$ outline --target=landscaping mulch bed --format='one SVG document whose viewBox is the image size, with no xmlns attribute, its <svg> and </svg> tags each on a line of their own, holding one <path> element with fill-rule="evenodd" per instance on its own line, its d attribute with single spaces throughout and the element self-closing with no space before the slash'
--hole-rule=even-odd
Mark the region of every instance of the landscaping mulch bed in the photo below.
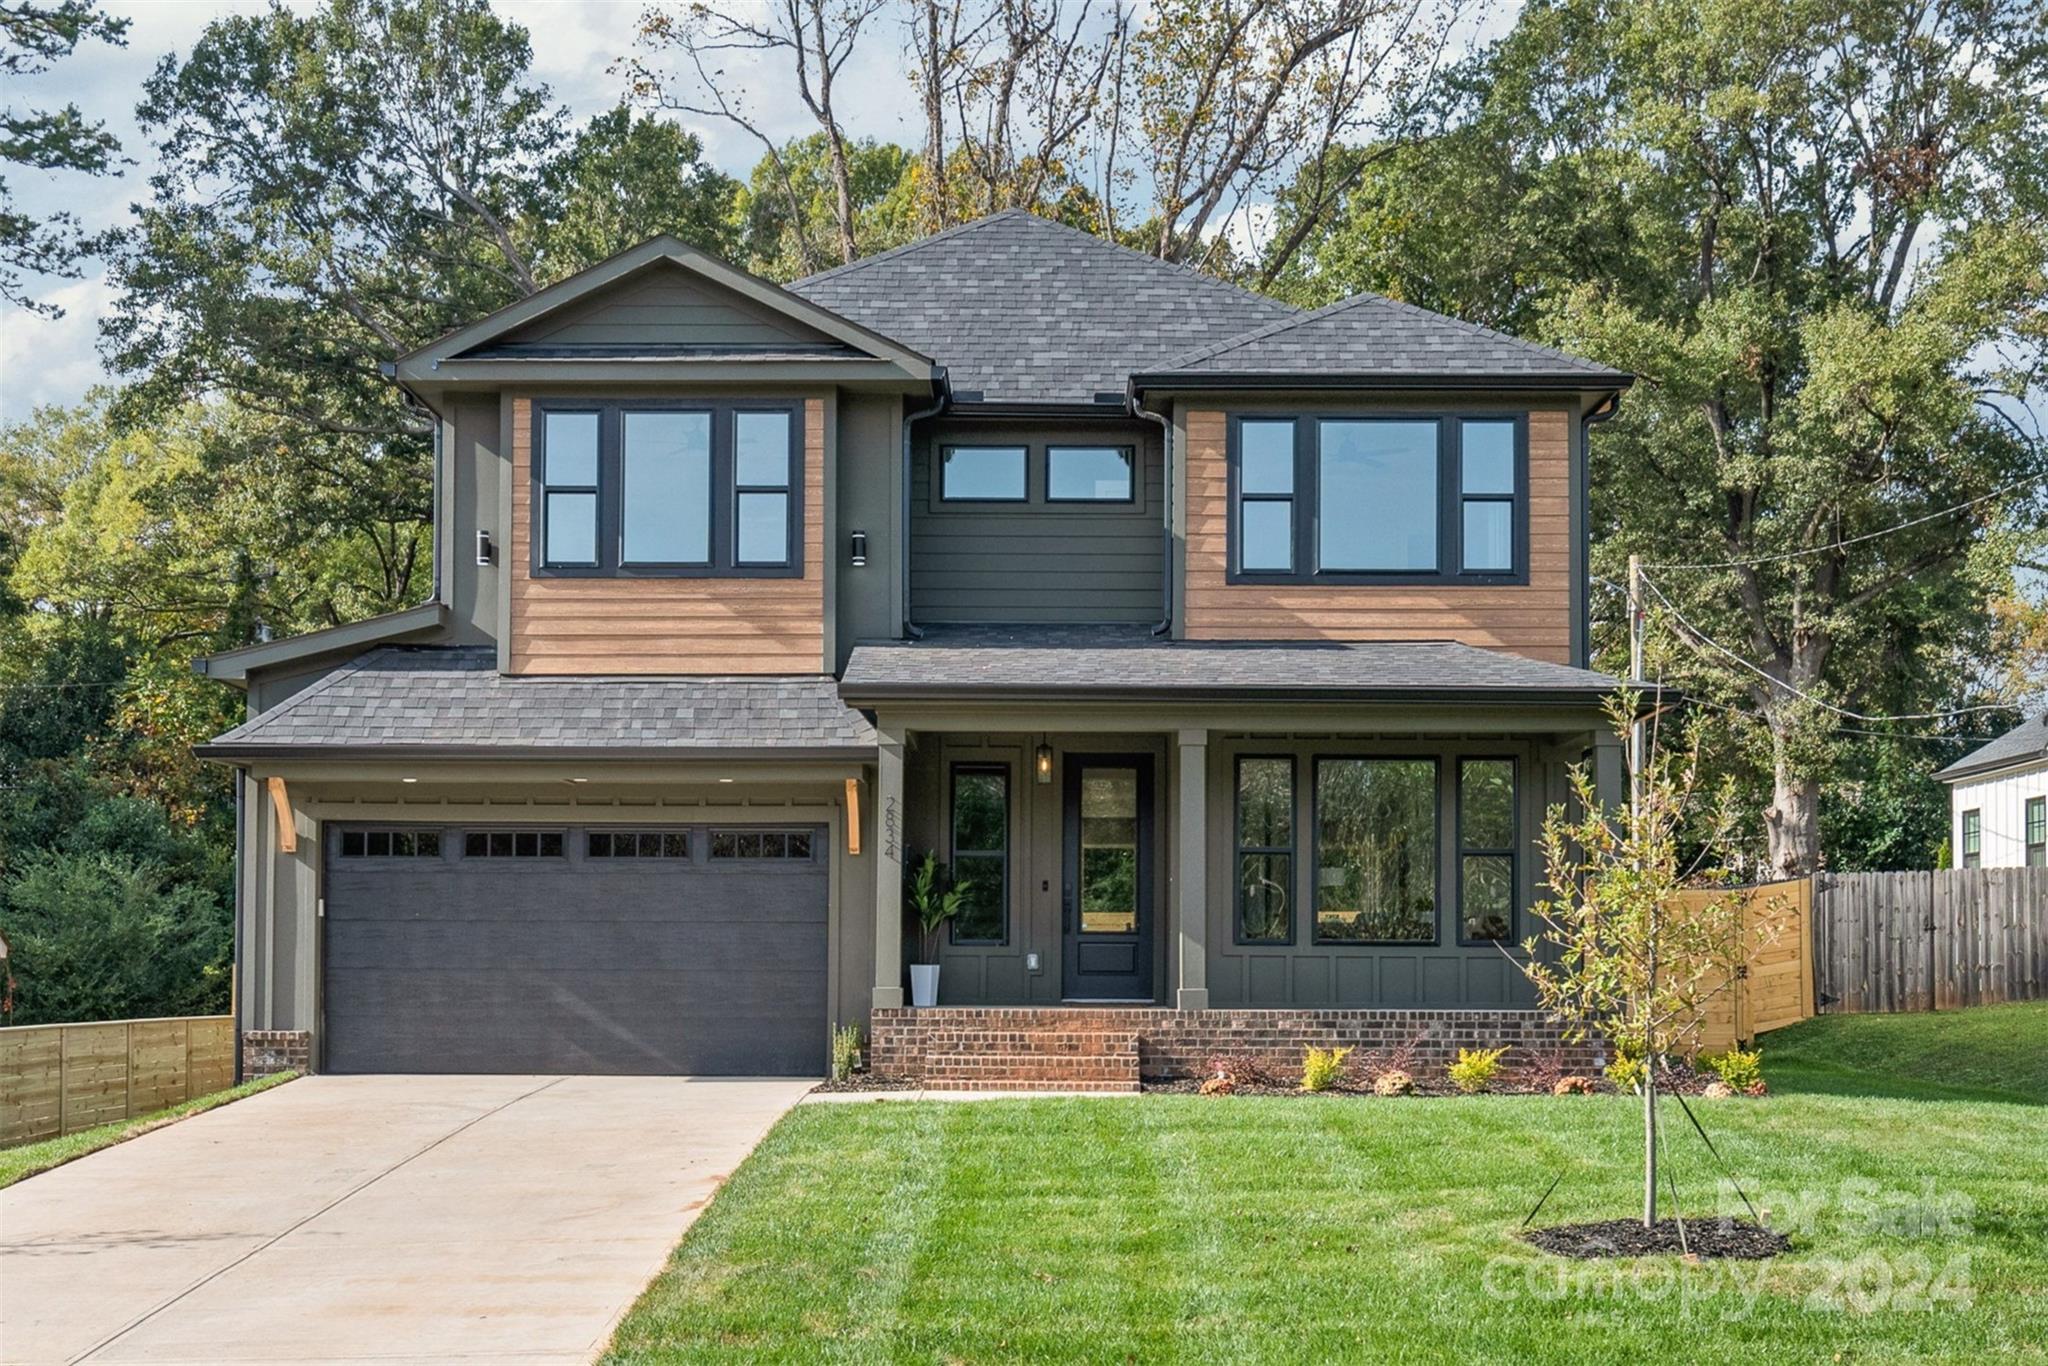
<svg viewBox="0 0 2048 1366">
<path fill-rule="evenodd" d="M 878 1076 L 863 1072 L 857 1072 L 842 1080 L 828 1080 L 820 1083 L 812 1089 L 816 1092 L 863 1092 L 906 1091 L 919 1089 L 917 1083 L 889 1077 Z"/>
<path fill-rule="evenodd" d="M 1685 1223 L 1682 1238 L 1678 1221 L 1666 1219 L 1647 1229 L 1639 1220 L 1623 1219 L 1556 1226 L 1523 1231 L 1520 1236 L 1535 1247 L 1559 1256 L 1580 1259 L 1689 1254 L 1701 1258 L 1760 1260 L 1778 1255 L 1790 1249 L 1788 1237 L 1748 1221 L 1705 1220 Z"/>
<path fill-rule="evenodd" d="M 1369 1083 L 1346 1080 L 1320 1092 L 1306 1092 L 1292 1082 L 1239 1082 L 1226 1094 L 1239 1096 L 1376 1098 Z M 1200 1094 L 1203 1081 L 1198 1078 L 1174 1078 L 1170 1079 L 1147 1079 L 1143 1083 L 1144 1093 L 1175 1094 Z M 1453 1096 L 1463 1094 L 1447 1080 L 1417 1079 L 1411 1097 Z M 1548 1094 L 1548 1090 L 1510 1078 L 1496 1081 L 1487 1088 L 1487 1094 Z M 1604 1080 L 1596 1083 L 1601 1091 L 1612 1091 Z"/>
</svg>

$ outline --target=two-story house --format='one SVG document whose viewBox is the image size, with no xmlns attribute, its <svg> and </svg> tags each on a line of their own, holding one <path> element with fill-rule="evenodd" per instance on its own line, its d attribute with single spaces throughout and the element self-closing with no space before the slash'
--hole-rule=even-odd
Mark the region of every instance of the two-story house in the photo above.
<svg viewBox="0 0 2048 1366">
<path fill-rule="evenodd" d="M 1433 1042 L 1544 1037 L 1516 962 L 1541 877 L 1534 835 L 1581 761 L 1615 794 L 1622 763 L 1599 709 L 1617 681 L 1587 670 L 1587 431 L 1614 410 L 1628 375 L 1375 295 L 1307 312 L 1015 210 L 778 289 L 670 237 L 653 240 L 395 361 L 391 378 L 438 417 L 434 600 L 386 617 L 210 657 L 199 668 L 248 689 L 249 720 L 202 749 L 239 772 L 238 1007 L 253 1067 L 300 1060 L 330 1071 L 820 1073 L 835 1022 L 869 1030 L 876 1065 L 941 1083 L 1122 1085 L 1213 1052 L 1430 1033 Z M 964 893 L 939 946 L 941 1010 L 906 1010 L 905 871 L 933 851 Z"/>
</svg>

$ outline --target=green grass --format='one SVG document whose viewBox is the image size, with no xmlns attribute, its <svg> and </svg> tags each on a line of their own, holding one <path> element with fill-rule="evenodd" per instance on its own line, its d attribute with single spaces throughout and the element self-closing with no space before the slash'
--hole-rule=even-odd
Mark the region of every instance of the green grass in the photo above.
<svg viewBox="0 0 2048 1366">
<path fill-rule="evenodd" d="M 282 1084 L 298 1074 L 287 1072 L 253 1080 L 144 1116 L 110 1123 L 48 1140 L 0 1150 L 0 1189 L 12 1184 L 165 1125 L 210 1110 Z"/>
<path fill-rule="evenodd" d="M 1773 1096 L 1693 1105 L 1749 1193 L 1794 1240 L 1793 1252 L 1770 1263 L 1688 1266 L 1675 1259 L 1569 1264 L 1529 1250 L 1512 1235 L 1554 1176 L 1563 1175 L 1539 1222 L 1625 1216 L 1639 1205 L 1640 1110 L 1630 1098 L 1482 1097 L 1420 1100 L 1155 1097 L 950 1103 L 906 1102 L 799 1107 L 740 1169 L 619 1328 L 608 1360 L 1247 1362 L 1320 1360 L 1647 1361 L 2048 1360 L 2048 1106 L 1938 1087 L 1957 1076 L 1936 1036 L 1961 1037 L 2007 1064 L 1975 1063 L 1971 1081 L 2024 1068 L 2046 1015 L 1996 1011 L 2004 1021 L 1981 1027 L 1944 1017 L 1905 1017 L 1900 1038 L 1867 1040 L 1862 1018 L 1818 1022 L 1783 1049 L 1765 1039 Z M 1669 1165 L 1695 1218 L 1717 1210 L 1716 1166 L 1674 1103 L 1666 1106 Z M 1814 1061 L 1839 1026 L 1874 1094 L 1843 1095 L 1845 1068 Z"/>
<path fill-rule="evenodd" d="M 1765 1035 L 1761 1042 L 1773 1085 L 1826 1093 L 1936 1098 L 1963 1092 L 1984 1099 L 2013 1099 L 2048 1105 L 2048 1001 L 1919 1014 L 1824 1016 Z"/>
</svg>

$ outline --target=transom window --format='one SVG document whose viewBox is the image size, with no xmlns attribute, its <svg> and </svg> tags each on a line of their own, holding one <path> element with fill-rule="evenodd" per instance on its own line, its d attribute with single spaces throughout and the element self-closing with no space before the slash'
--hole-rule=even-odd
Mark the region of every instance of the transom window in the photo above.
<svg viewBox="0 0 2048 1366">
<path fill-rule="evenodd" d="M 1231 575 L 1234 581 L 1520 582 L 1525 574 L 1525 423 L 1521 417 L 1421 416 L 1243 416 L 1233 423 L 1231 447 Z"/>
<path fill-rule="evenodd" d="M 340 835 L 339 848 L 341 856 L 349 858 L 367 857 L 436 858 L 441 857 L 441 839 L 438 831 L 382 830 L 346 830 Z"/>
<path fill-rule="evenodd" d="M 1314 937 L 1317 943 L 1427 943 L 1436 940 L 1438 878 L 1437 763 L 1428 759 L 1322 758 L 1315 765 L 1316 844 L 1315 848 Z"/>
<path fill-rule="evenodd" d="M 1982 841 L 1982 819 L 1980 810 L 1972 809 L 1960 813 L 1960 850 L 1961 866 L 1965 868 L 1976 868 L 1981 866 Z"/>
<path fill-rule="evenodd" d="M 470 858 L 564 858 L 564 836 L 562 831 L 471 831 L 465 835 L 464 856 Z"/>
<path fill-rule="evenodd" d="M 685 403 L 564 403 L 539 404 L 534 451 L 536 573 L 563 575 L 591 574 L 772 577 L 800 575 L 800 425 L 794 406 L 720 401 Z"/>
<path fill-rule="evenodd" d="M 955 886 L 962 892 L 961 903 L 950 925 L 953 943 L 1001 943 L 1007 936 L 1007 869 L 1009 844 L 1008 769 L 1001 767 L 962 765 L 951 770 L 950 861 Z"/>
<path fill-rule="evenodd" d="M 621 859 L 628 858 L 686 860 L 690 857 L 688 832 L 677 830 L 661 831 L 589 831 L 586 836 L 586 858 Z"/>
<path fill-rule="evenodd" d="M 941 497 L 943 501 L 1024 502 L 1028 497 L 1028 450 L 1025 446 L 945 446 L 941 453 Z"/>
<path fill-rule="evenodd" d="M 2035 797 L 2027 800 L 2024 813 L 2025 863 L 2027 867 L 2048 867 L 2048 797 Z"/>
<path fill-rule="evenodd" d="M 1046 448 L 1047 481 L 1046 496 L 1048 502 L 1131 502 L 1134 497 L 1134 453 L 1131 447 L 1107 446 L 1069 446 L 1053 445 Z"/>
<path fill-rule="evenodd" d="M 1461 760 L 1458 769 L 1459 899 L 1462 941 L 1511 941 L 1514 937 L 1516 865 L 1516 768 L 1512 758 L 1474 758 Z"/>
</svg>

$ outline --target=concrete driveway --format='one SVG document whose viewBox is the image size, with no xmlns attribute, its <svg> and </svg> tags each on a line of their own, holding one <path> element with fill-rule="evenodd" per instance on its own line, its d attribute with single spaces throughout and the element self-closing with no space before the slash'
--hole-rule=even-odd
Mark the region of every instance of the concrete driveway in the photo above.
<svg viewBox="0 0 2048 1366">
<path fill-rule="evenodd" d="M 0 1191 L 0 1359 L 9 1363 L 95 1361 L 218 1362 L 589 1361 L 718 1186 L 810 1082 L 646 1077 L 310 1077 L 141 1137 Z"/>
</svg>

